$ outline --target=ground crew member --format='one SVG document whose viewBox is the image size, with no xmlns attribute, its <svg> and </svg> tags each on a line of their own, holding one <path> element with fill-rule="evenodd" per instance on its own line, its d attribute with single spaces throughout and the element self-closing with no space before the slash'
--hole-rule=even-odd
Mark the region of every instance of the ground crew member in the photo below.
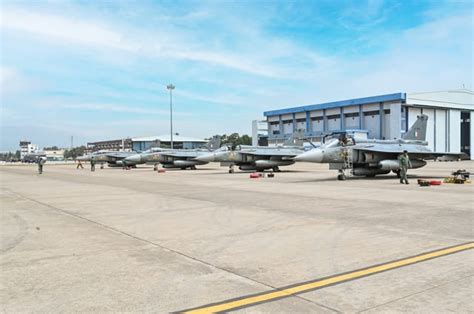
<svg viewBox="0 0 474 314">
<path fill-rule="evenodd" d="M 400 174 L 400 182 L 401 184 L 406 183 L 404 184 L 409 184 L 408 180 L 407 179 L 407 170 L 412 167 L 408 154 L 407 150 L 405 150 L 404 149 L 403 154 L 400 154 L 398 160 L 399 160 Z"/>
<path fill-rule="evenodd" d="M 38 167 L 38 173 L 41 174 L 42 174 L 43 170 L 43 166 L 45 162 L 45 158 L 44 160 L 43 157 L 39 157 L 37 161 Z"/>
<path fill-rule="evenodd" d="M 80 169 L 79 168 L 83 169 L 84 168 L 80 160 L 78 160 L 78 163 L 76 169 Z"/>
<path fill-rule="evenodd" d="M 95 164 L 96 162 L 94 157 L 91 157 L 91 162 L 90 160 L 91 168 L 91 172 L 94 172 L 95 170 Z"/>
</svg>

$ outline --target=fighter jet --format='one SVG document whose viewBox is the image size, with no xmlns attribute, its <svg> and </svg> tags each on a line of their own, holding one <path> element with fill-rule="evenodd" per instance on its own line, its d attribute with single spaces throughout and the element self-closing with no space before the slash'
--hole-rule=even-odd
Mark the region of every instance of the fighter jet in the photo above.
<svg viewBox="0 0 474 314">
<path fill-rule="evenodd" d="M 196 160 L 204 162 L 220 162 L 223 164 L 229 165 L 229 173 L 234 173 L 234 165 L 238 166 L 240 170 L 253 170 L 261 172 L 267 169 L 271 169 L 276 172 L 281 170 L 278 167 L 291 165 L 295 163 L 293 158 L 305 151 L 303 146 L 303 142 L 301 139 L 301 132 L 295 132 L 284 144 L 283 146 L 265 147 L 261 146 L 249 146 L 239 145 L 233 151 L 228 147 L 223 147 L 218 151 L 202 155 L 196 158 Z"/>
<path fill-rule="evenodd" d="M 126 157 L 136 154 L 136 152 L 118 151 L 99 151 L 75 158 L 81 161 L 91 161 L 92 157 L 94 158 L 97 163 L 107 163 L 109 167 L 120 167 L 124 166 L 123 161 Z"/>
<path fill-rule="evenodd" d="M 160 164 L 165 168 L 178 168 L 183 170 L 188 168 L 195 170 L 197 165 L 203 165 L 209 163 L 207 162 L 198 160 L 197 157 L 207 154 L 211 151 L 219 148 L 220 142 L 220 137 L 216 136 L 209 141 L 205 148 L 193 149 L 176 149 L 154 148 L 139 154 L 135 154 L 124 159 L 123 163 L 127 165 L 134 165 L 148 163 Z"/>
<path fill-rule="evenodd" d="M 345 134 L 340 135 L 336 138 L 329 136 L 325 138 L 324 142 L 320 147 L 296 156 L 293 160 L 320 163 L 328 163 L 330 169 L 338 170 L 338 180 L 345 180 L 347 172 L 355 176 L 362 176 L 373 177 L 377 175 L 390 173 L 391 170 L 400 177 L 400 170 L 398 157 L 402 152 L 406 150 L 410 158 L 413 169 L 420 168 L 427 164 L 426 160 L 435 159 L 443 156 L 452 160 L 457 160 L 465 156 L 465 154 L 440 152 L 432 152 L 428 147 L 428 143 L 426 140 L 426 133 L 428 116 L 424 115 L 420 115 L 417 120 L 402 138 L 391 140 L 383 140 L 357 139 L 349 137 Z"/>
</svg>

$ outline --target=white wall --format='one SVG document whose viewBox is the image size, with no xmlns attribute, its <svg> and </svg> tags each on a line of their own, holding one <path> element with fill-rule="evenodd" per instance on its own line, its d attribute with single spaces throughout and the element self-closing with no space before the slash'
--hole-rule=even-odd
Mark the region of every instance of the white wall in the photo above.
<svg viewBox="0 0 474 314">
<path fill-rule="evenodd" d="M 373 111 L 378 110 L 380 109 L 380 105 L 379 103 L 376 103 L 372 104 L 366 104 L 362 106 L 362 110 L 365 111 Z"/>
<path fill-rule="evenodd" d="M 451 90 L 431 92 L 409 93 L 406 94 L 406 103 L 409 104 L 427 105 L 427 106 L 444 108 L 448 106 L 448 107 L 456 109 L 462 109 L 471 110 L 474 103 L 474 94 L 472 90 L 464 89 L 458 90 Z"/>
<path fill-rule="evenodd" d="M 368 136 L 370 139 L 375 138 L 380 138 L 380 116 L 381 115 L 378 114 L 374 115 L 365 115 L 363 116 L 364 122 L 364 129 L 368 130 L 369 132 Z"/>
<path fill-rule="evenodd" d="M 359 117 L 345 117 L 345 128 L 348 129 L 359 129 Z"/>
<path fill-rule="evenodd" d="M 283 123 L 283 133 L 286 134 L 292 134 L 293 132 L 293 123 L 291 122 L 287 123 Z"/>
<path fill-rule="evenodd" d="M 460 115 L 460 111 L 458 110 L 449 110 L 449 152 L 456 152 L 456 153 L 460 152 L 460 124 L 461 120 Z"/>
<path fill-rule="evenodd" d="M 470 156 L 471 160 L 474 160 L 474 144 L 473 146 L 474 140 L 474 126 L 473 121 L 474 115 L 474 111 L 471 111 L 470 114 Z"/>
<path fill-rule="evenodd" d="M 340 114 L 341 110 L 340 108 L 334 108 L 330 109 L 327 109 L 326 112 L 326 116 L 335 115 Z"/>
<path fill-rule="evenodd" d="M 447 150 L 446 133 L 447 120 L 446 110 L 436 110 L 436 119 L 435 136 L 436 140 L 435 147 L 435 152 L 446 152 Z"/>
<path fill-rule="evenodd" d="M 391 139 L 391 123 L 390 114 L 385 114 L 384 112 L 383 117 L 383 132 L 382 137 L 384 137 L 386 139 Z"/>
<path fill-rule="evenodd" d="M 320 120 L 316 121 L 311 121 L 312 129 L 313 132 L 322 132 L 323 130 L 324 121 L 323 120 Z"/>
<path fill-rule="evenodd" d="M 426 140 L 428 143 L 429 150 L 430 149 L 434 151 L 434 134 L 435 136 L 434 127 L 434 110 L 432 109 L 428 109 L 424 108 L 423 110 L 423 114 L 428 116 L 427 127 Z"/>
<path fill-rule="evenodd" d="M 295 118 L 297 119 L 306 118 L 306 112 L 297 112 L 299 113 L 295 113 Z"/>
<path fill-rule="evenodd" d="M 329 119 L 328 117 L 328 130 L 331 131 L 340 130 L 340 119 L 339 117 L 335 119 Z"/>
<path fill-rule="evenodd" d="M 304 130 L 305 132 L 306 128 L 306 121 L 302 122 L 297 122 L 296 125 L 296 130 Z"/>
<path fill-rule="evenodd" d="M 389 120 L 390 118 L 389 127 L 389 132 L 385 135 L 387 139 L 401 138 L 401 103 L 394 103 L 389 106 L 390 111 Z"/>
<path fill-rule="evenodd" d="M 348 107 L 344 107 L 344 113 L 354 113 L 359 112 L 359 106 L 346 106 Z"/>
<path fill-rule="evenodd" d="M 310 113 L 310 117 L 322 117 L 323 115 L 323 110 L 314 110 L 316 111 L 311 111 Z"/>
</svg>

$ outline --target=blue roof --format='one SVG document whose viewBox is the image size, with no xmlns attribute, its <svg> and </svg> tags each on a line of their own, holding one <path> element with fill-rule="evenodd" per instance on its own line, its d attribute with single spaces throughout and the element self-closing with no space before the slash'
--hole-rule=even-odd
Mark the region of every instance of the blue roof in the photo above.
<svg viewBox="0 0 474 314">
<path fill-rule="evenodd" d="M 356 105 L 372 103 L 384 102 L 391 101 L 402 101 L 406 100 L 406 93 L 393 93 L 395 94 L 390 94 L 360 98 L 332 102 L 310 105 L 301 106 L 283 109 L 273 110 L 264 112 L 264 116 L 270 116 L 288 114 L 309 111 L 327 109 Z"/>
</svg>

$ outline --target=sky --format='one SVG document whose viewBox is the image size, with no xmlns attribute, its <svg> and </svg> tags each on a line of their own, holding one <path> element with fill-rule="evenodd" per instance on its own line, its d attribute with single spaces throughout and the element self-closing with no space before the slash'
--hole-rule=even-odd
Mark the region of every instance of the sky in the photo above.
<svg viewBox="0 0 474 314">
<path fill-rule="evenodd" d="M 72 135 L 76 146 L 90 141 L 165 134 L 169 134 L 169 92 L 166 87 L 170 82 L 177 87 L 173 92 L 174 131 L 184 136 L 203 138 L 211 135 L 237 132 L 250 134 L 252 120 L 263 118 L 263 112 L 268 110 L 397 92 L 430 91 L 473 87 L 474 6 L 472 1 L 376 1 L 310 0 L 287 1 L 204 1 L 91 1 L 9 1 L 1 0 L 0 5 L 0 51 L 1 151 L 17 150 L 20 139 L 30 140 L 41 147 L 55 145 L 69 148 Z"/>
</svg>

